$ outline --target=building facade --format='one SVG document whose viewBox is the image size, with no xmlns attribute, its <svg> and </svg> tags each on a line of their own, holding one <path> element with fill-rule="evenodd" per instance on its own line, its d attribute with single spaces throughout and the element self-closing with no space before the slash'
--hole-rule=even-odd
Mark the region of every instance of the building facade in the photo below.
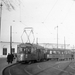
<svg viewBox="0 0 75 75">
<path fill-rule="evenodd" d="M 12 53 L 17 53 L 17 45 L 20 43 L 12 43 L 12 48 L 10 52 L 10 42 L 3 42 L 1 43 L 0 44 L 0 57 L 7 57 L 8 53 L 10 53 L 12 50 Z"/>
</svg>

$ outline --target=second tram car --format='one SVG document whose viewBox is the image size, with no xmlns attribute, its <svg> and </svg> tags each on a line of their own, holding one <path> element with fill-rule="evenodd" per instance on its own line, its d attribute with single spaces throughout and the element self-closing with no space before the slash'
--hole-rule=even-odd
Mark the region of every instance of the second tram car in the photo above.
<svg viewBox="0 0 75 75">
<path fill-rule="evenodd" d="M 71 50 L 67 49 L 48 49 L 47 52 L 47 60 L 67 60 L 74 59 L 74 55 Z"/>
</svg>

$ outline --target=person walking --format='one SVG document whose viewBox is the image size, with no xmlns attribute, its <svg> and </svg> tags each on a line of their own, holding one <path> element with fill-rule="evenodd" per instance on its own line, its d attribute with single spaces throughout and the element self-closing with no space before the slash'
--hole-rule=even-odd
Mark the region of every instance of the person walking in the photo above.
<svg viewBox="0 0 75 75">
<path fill-rule="evenodd" d="M 8 64 L 13 62 L 14 56 L 13 54 L 8 54 L 7 56 L 7 60 Z"/>
</svg>

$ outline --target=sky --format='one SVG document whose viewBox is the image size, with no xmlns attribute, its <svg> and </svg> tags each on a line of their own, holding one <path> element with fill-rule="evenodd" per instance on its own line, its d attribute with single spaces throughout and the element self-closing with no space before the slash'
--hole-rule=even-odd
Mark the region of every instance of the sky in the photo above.
<svg viewBox="0 0 75 75">
<path fill-rule="evenodd" d="M 11 3 L 14 5 L 15 9 L 16 10 L 10 10 L 12 11 L 7 10 L 7 8 L 3 2 L 2 14 L 1 27 L 2 27 L 1 34 L 1 39 L 4 41 L 10 41 L 10 24 L 12 27 L 12 38 L 13 36 L 12 40 L 15 41 L 20 41 L 22 42 L 23 39 L 24 43 L 27 39 L 27 37 L 25 33 L 23 34 L 23 33 L 25 27 L 32 27 L 34 32 L 35 39 L 38 38 L 38 42 L 43 43 L 57 43 L 57 25 L 58 27 L 58 43 L 60 44 L 64 44 L 64 36 L 65 38 L 65 43 L 68 44 L 75 45 L 75 1 L 73 0 L 11 0 Z M 30 36 L 30 40 L 33 41 L 33 36 L 32 33 Z M 31 33 L 30 32 L 30 30 L 27 30 L 27 34 Z M 21 41 L 21 36 L 23 37 Z M 22 36 L 22 35 L 22 34 L 24 35 Z"/>
</svg>

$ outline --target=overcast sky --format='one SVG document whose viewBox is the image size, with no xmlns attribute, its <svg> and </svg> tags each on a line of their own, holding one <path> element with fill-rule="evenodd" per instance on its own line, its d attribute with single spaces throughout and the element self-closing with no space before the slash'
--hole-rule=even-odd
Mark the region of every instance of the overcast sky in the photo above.
<svg viewBox="0 0 75 75">
<path fill-rule="evenodd" d="M 38 41 L 41 42 L 53 43 L 57 43 L 57 30 L 56 26 L 58 26 L 58 43 L 60 43 L 64 44 L 64 38 L 65 36 L 65 40 L 67 44 L 75 45 L 75 1 L 73 0 L 19 0 L 18 2 L 18 0 L 12 0 L 15 7 L 15 10 L 8 11 L 6 7 L 4 6 L 6 5 L 3 5 L 2 16 L 2 40 L 7 41 L 9 41 L 10 25 L 12 25 L 13 31 L 13 41 L 21 41 L 21 36 L 25 27 L 33 27 L 34 31 L 34 34 L 35 38 L 38 37 Z M 25 34 L 25 36 L 23 38 L 27 36 Z M 20 1 L 20 5 L 19 2 L 19 1 Z M 32 34 L 31 35 L 32 37 Z"/>
</svg>

